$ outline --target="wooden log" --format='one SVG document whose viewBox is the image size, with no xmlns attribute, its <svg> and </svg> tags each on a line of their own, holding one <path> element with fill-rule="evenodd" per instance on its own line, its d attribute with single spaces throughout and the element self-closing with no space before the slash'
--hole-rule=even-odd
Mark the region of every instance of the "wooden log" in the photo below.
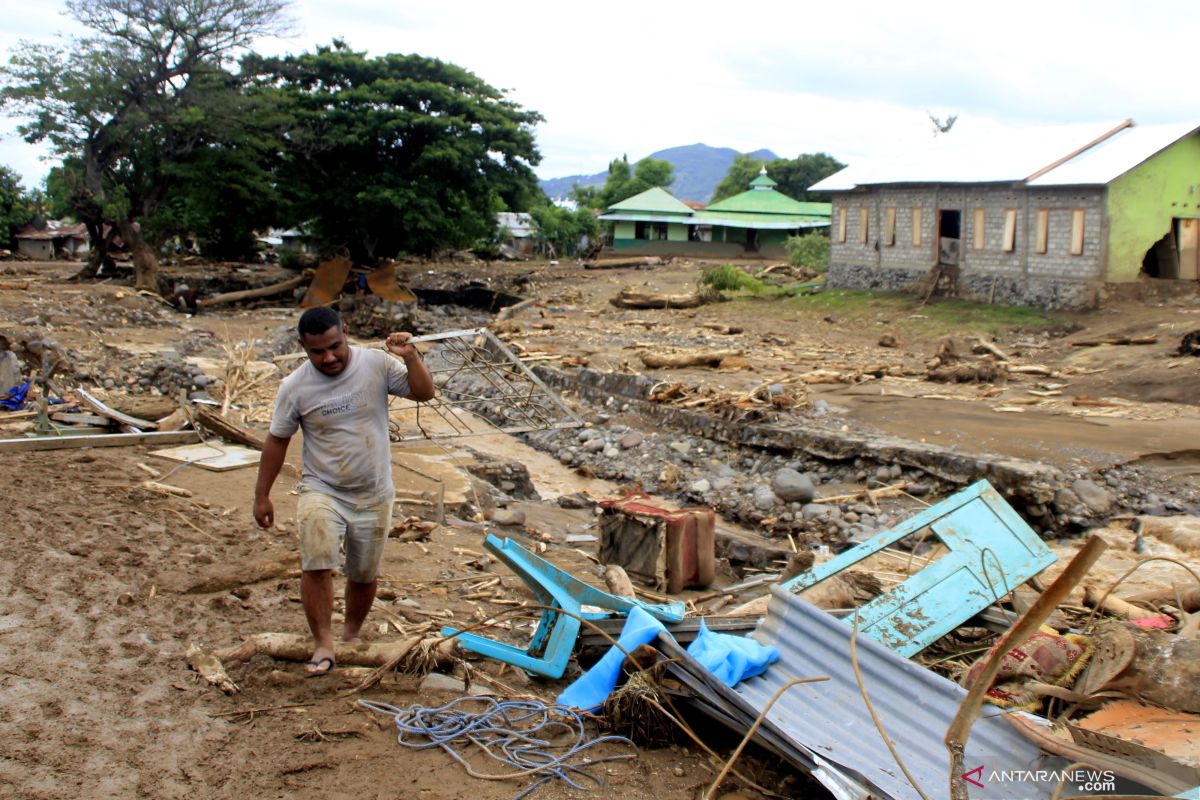
<svg viewBox="0 0 1200 800">
<path fill-rule="evenodd" d="M 1110 615 L 1123 619 L 1134 620 L 1141 620 L 1159 617 L 1159 613 L 1136 606 L 1125 600 L 1110 594 L 1099 608 Z M 1096 608 L 1104 593 L 1103 589 L 1089 585 L 1084 586 L 1083 604 L 1090 608 Z"/>
<path fill-rule="evenodd" d="M 20 282 L 0 282 L 0 290 L 28 290 L 30 285 L 28 281 L 24 281 Z"/>
<path fill-rule="evenodd" d="M 418 657 L 418 650 L 424 642 L 436 645 L 427 647 L 426 655 L 438 666 L 447 666 L 453 660 L 448 648 L 440 646 L 444 641 L 441 637 L 429 638 L 421 636 L 413 636 L 396 642 L 364 643 L 334 642 L 335 661 L 340 665 L 378 667 L 391 663 L 402 662 L 407 656 Z M 306 634 L 269 632 L 256 634 L 247 639 L 240 645 L 222 650 L 215 651 L 214 655 L 222 662 L 248 660 L 257 654 L 264 654 L 276 659 L 300 662 L 309 661 L 313 651 L 313 640 Z"/>
<path fill-rule="evenodd" d="M 1075 347 L 1094 347 L 1104 345 L 1120 346 L 1135 345 L 1151 345 L 1157 343 L 1158 339 L 1156 335 L 1141 337 L 1114 337 L 1102 339 L 1073 341 L 1070 344 Z"/>
<path fill-rule="evenodd" d="M 199 405 L 195 407 L 196 424 L 227 441 L 238 443 L 262 451 L 264 444 L 264 439 L 246 429 L 234 424 L 206 405 Z"/>
<path fill-rule="evenodd" d="M 619 597 L 630 599 L 636 599 L 635 589 L 626 571 L 620 565 L 610 564 L 604 569 L 604 579 L 610 593 Z"/>
<path fill-rule="evenodd" d="M 184 498 L 189 498 L 193 496 L 193 492 L 183 488 L 161 483 L 151 480 L 146 480 L 141 483 L 142 487 L 159 494 Z"/>
<path fill-rule="evenodd" d="M 306 271 L 302 274 L 286 280 L 254 289 L 242 290 L 224 293 L 201 299 L 197 302 L 199 307 L 204 308 L 246 300 L 270 297 L 292 290 L 310 280 L 312 276 L 311 271 Z"/>
<path fill-rule="evenodd" d="M 700 295 L 695 293 L 681 294 L 663 294 L 648 292 L 641 292 L 626 286 L 609 302 L 618 308 L 641 309 L 683 309 L 696 308 L 703 304 L 703 300 Z"/>
<path fill-rule="evenodd" d="M 1008 356 L 996 345 L 981 338 L 977 338 L 971 352 L 982 355 L 990 354 L 1000 361 L 1009 361 Z"/>
<path fill-rule="evenodd" d="M 695 366 L 701 366 L 715 368 L 719 366 L 724 359 L 740 355 L 740 350 L 716 350 L 703 352 L 671 354 L 650 352 L 641 353 L 639 357 L 645 366 L 649 368 L 677 368 Z"/>
<path fill-rule="evenodd" d="M 589 261 L 584 264 L 585 269 L 611 269 L 631 267 L 636 267 L 655 266 L 664 263 L 660 257 L 648 256 L 637 256 L 639 257 L 617 258 L 613 258 Z"/>
<path fill-rule="evenodd" d="M 204 651 L 192 642 L 187 651 L 186 658 L 188 665 L 210 684 L 218 688 L 226 694 L 237 693 L 240 689 L 228 676 L 221 661 L 213 655 Z"/>
<path fill-rule="evenodd" d="M 1157 607 L 1163 605 L 1174 605 L 1189 613 L 1200 611 L 1200 586 L 1194 586 L 1189 588 L 1180 588 L 1177 593 L 1175 587 L 1164 587 L 1126 596 L 1124 600 L 1131 603 L 1142 603 Z"/>
<path fill-rule="evenodd" d="M 501 309 L 496 315 L 493 322 L 498 323 L 509 319 L 518 313 L 530 307 L 536 302 L 536 298 L 528 298 L 513 305 L 507 306 Z"/>
</svg>

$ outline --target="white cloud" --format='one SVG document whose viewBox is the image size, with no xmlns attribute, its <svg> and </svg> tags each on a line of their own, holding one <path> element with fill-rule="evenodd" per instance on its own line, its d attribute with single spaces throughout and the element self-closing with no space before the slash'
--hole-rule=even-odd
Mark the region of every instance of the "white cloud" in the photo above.
<svg viewBox="0 0 1200 800">
<path fill-rule="evenodd" d="M 258 44 L 266 52 L 300 52 L 339 37 L 368 53 L 415 52 L 460 64 L 547 118 L 537 131 L 543 161 L 536 171 L 546 177 L 602 171 L 610 159 L 626 153 L 633 161 L 661 148 L 697 142 L 746 150 L 768 147 L 784 157 L 821 149 L 846 162 L 890 147 L 897 139 L 930 135 L 926 111 L 982 121 L 1061 123 L 1132 117 L 1146 123 L 1200 118 L 1200 96 L 1189 89 L 1200 5 L 1191 0 L 1166 0 L 1140 5 L 1110 0 L 1016 0 L 989 4 L 944 0 L 911 3 L 865 0 L 852 4 L 697 0 L 684 5 L 620 0 L 599 4 L 465 0 L 442 4 L 359 0 L 297 0 L 291 9 L 296 26 L 291 37 Z M 0 12 L 7 21 L 0 42 L 6 50 L 19 38 L 38 38 L 67 25 L 54 15 L 56 0 L 34 10 L 15 0 L 0 0 Z M 0 142 L 0 160 L 32 175 L 29 147 Z"/>
</svg>

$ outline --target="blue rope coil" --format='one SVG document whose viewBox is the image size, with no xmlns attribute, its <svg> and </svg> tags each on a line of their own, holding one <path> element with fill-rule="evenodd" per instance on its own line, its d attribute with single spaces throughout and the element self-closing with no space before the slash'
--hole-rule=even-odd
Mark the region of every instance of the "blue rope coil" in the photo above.
<svg viewBox="0 0 1200 800">
<path fill-rule="evenodd" d="M 573 709 L 532 699 L 502 700 L 486 696 L 463 696 L 435 709 L 414 705 L 404 709 L 384 703 L 359 699 L 359 704 L 372 711 L 394 717 L 400 745 L 414 749 L 441 748 L 460 764 L 470 776 L 486 780 L 512 780 L 533 776 L 535 780 L 512 799 L 521 800 L 550 780 L 561 780 L 575 789 L 589 789 L 575 779 L 589 781 L 597 787 L 603 787 L 603 780 L 587 771 L 586 767 L 613 761 L 635 758 L 636 754 L 621 754 L 595 759 L 579 756 L 594 746 L 605 743 L 620 743 L 634 747 L 633 742 L 624 736 L 610 735 L 587 738 L 585 718 Z M 481 773 L 474 769 L 461 752 L 471 747 L 515 771 L 504 773 Z M 460 707 L 483 705 L 482 710 L 471 710 Z"/>
</svg>

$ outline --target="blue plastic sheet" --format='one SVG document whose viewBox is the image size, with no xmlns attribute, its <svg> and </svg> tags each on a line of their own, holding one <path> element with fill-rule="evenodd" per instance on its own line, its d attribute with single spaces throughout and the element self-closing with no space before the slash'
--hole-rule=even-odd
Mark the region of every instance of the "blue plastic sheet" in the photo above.
<svg viewBox="0 0 1200 800">
<path fill-rule="evenodd" d="M 757 676 L 766 670 L 767 666 L 779 659 L 779 652 L 775 647 L 763 645 L 751 638 L 714 632 L 709 629 L 702 618 L 697 638 L 686 648 L 688 653 L 726 685 L 732 687 L 746 678 Z"/>
<path fill-rule="evenodd" d="M 665 628 L 661 622 L 639 607 L 634 607 L 630 612 L 617 642 L 620 647 L 613 647 L 589 670 L 577 679 L 557 697 L 557 704 L 585 711 L 591 711 L 600 707 L 613 690 L 620 675 L 620 670 L 627 653 L 631 652 L 639 646 L 653 641 Z"/>
<path fill-rule="evenodd" d="M 639 607 L 635 607 L 630 612 L 617 642 L 620 647 L 613 647 L 589 670 L 578 678 L 557 697 L 558 704 L 584 711 L 592 711 L 600 707 L 615 687 L 625 655 L 641 645 L 650 643 L 666 630 L 662 623 Z M 761 674 L 767 666 L 779 658 L 778 650 L 746 637 L 712 632 L 701 619 L 700 633 L 686 650 L 721 681 L 731 687 L 746 678 Z"/>
<path fill-rule="evenodd" d="M 4 399 L 0 399 L 0 406 L 9 410 L 15 411 L 20 410 L 24 407 L 30 385 L 27 381 L 6 391 L 0 393 Z"/>
</svg>

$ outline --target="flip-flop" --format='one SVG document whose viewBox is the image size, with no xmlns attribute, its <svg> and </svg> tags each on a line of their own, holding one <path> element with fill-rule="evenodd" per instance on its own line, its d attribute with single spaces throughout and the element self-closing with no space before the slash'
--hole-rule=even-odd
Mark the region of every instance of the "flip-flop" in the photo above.
<svg viewBox="0 0 1200 800">
<path fill-rule="evenodd" d="M 329 674 L 333 670 L 336 665 L 335 660 L 330 657 L 323 657 L 320 659 L 307 661 L 305 666 L 315 668 L 310 670 L 306 670 L 308 677 L 318 677 Z M 328 666 L 323 668 L 321 667 L 328 661 Z"/>
</svg>

